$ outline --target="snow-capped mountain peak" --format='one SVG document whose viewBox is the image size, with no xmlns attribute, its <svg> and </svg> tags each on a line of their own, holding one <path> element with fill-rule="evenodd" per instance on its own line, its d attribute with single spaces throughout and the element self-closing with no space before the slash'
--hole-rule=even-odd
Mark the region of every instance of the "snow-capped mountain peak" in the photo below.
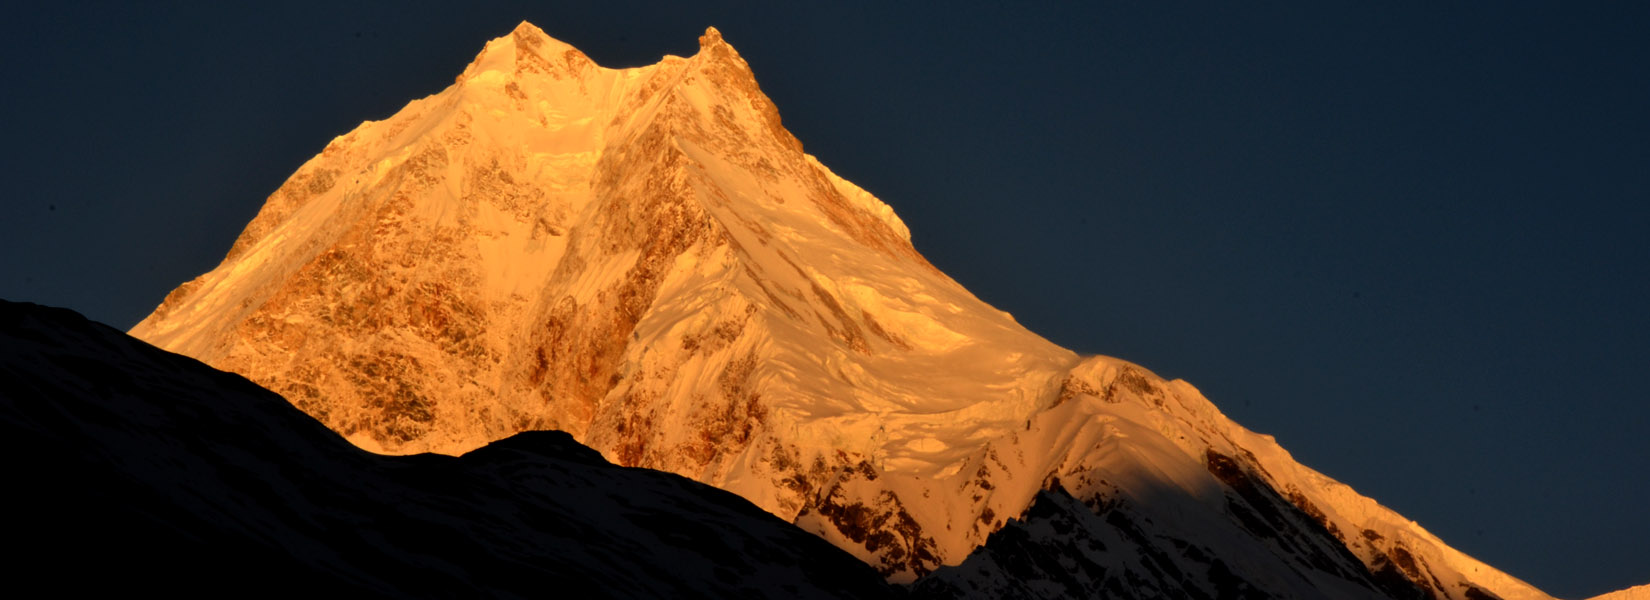
<svg viewBox="0 0 1650 600">
<path fill-rule="evenodd" d="M 595 63 L 575 48 L 547 35 L 537 27 L 524 21 L 508 35 L 491 41 L 459 77 L 460 82 L 477 77 L 484 73 L 500 73 L 508 76 L 523 72 L 548 74 L 561 77 L 578 77 L 587 69 L 595 67 Z"/>
<path fill-rule="evenodd" d="M 523 430 L 563 429 L 619 464 L 669 470 L 734 492 L 856 554 L 898 582 L 924 576 L 934 594 L 989 588 L 1002 594 L 1037 570 L 992 559 L 992 544 L 1100 547 L 1076 592 L 1118 585 L 1175 593 L 1169 563 L 1212 583 L 1234 576 L 1260 592 L 1283 596 L 1338 589 L 1346 596 L 1542 597 L 1539 591 L 1456 552 L 1396 514 L 1295 462 L 1271 441 L 1230 422 L 1193 388 L 1117 359 L 1078 356 L 1043 339 L 975 297 L 922 258 L 892 208 L 803 153 L 742 57 L 711 27 L 695 55 L 630 69 L 609 69 L 526 23 L 489 44 L 449 88 L 334 140 L 272 195 L 219 267 L 178 288 L 132 334 L 266 385 L 363 448 L 386 453 L 460 453 Z"/>
</svg>

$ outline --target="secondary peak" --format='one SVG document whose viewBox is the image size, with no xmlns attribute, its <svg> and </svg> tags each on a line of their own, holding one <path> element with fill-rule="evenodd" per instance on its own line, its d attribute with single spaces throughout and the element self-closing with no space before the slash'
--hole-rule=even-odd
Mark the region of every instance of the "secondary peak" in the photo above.
<svg viewBox="0 0 1650 600">
<path fill-rule="evenodd" d="M 699 37 L 699 44 L 701 51 L 719 45 L 726 45 L 726 43 L 718 30 L 713 26 L 707 28 L 704 34 Z"/>
<path fill-rule="evenodd" d="M 540 28 L 524 20 L 515 27 L 511 33 L 514 36 L 522 36 L 527 35 L 549 37 Z"/>
</svg>

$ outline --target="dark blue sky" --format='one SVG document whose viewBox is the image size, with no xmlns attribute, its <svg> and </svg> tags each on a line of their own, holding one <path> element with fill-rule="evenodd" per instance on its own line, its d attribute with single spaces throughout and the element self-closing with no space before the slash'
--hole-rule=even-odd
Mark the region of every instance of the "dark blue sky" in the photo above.
<svg viewBox="0 0 1650 600">
<path fill-rule="evenodd" d="M 445 87 L 484 44 L 526 18 L 609 67 L 649 64 L 665 53 L 692 54 L 702 28 L 714 24 L 745 57 L 807 151 L 895 207 L 933 263 L 1035 331 L 1078 351 L 1111 354 L 1193 383 L 1240 423 L 1275 436 L 1298 458 L 1421 523 L 1452 545 L 1560 596 L 1583 596 L 1650 581 L 1650 399 L 1641 387 L 1650 349 L 1650 5 L 1273 8 L 1218 6 L 911 7 L 780 9 L 761 3 L 659 8 L 636 4 L 452 6 L 405 1 L 379 6 L 181 9 L 115 5 L 10 9 L 0 27 L 6 93 L 0 96 L 5 201 L 0 202 L 0 297 L 66 306 L 118 327 L 131 327 L 178 284 L 214 266 L 271 190 L 333 137 Z"/>
</svg>

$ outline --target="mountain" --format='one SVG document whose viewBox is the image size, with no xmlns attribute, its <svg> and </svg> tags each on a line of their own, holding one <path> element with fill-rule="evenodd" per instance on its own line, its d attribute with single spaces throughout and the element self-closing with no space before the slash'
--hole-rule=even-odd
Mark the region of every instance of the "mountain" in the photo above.
<svg viewBox="0 0 1650 600">
<path fill-rule="evenodd" d="M 614 466 L 560 432 L 524 432 L 460 456 L 381 456 L 361 451 L 269 391 L 185 357 L 165 352 L 69 311 L 0 301 L 0 432 L 8 456 L 11 511 L 21 517 L 8 529 L 8 544 L 29 550 L 8 558 L 10 572 L 77 591 L 150 589 L 220 596 L 225 585 L 295 592 L 362 592 L 375 596 L 541 597 L 548 589 L 594 598 L 678 597 L 867 598 L 899 596 L 872 569 L 730 493 L 668 474 Z"/>
<path fill-rule="evenodd" d="M 922 595 L 1185 597 L 1286 597 L 1547 598 L 1541 591 L 1450 548 L 1420 526 L 1297 462 L 1271 439 L 1233 423 L 1191 386 L 1118 359 L 1076 355 L 1033 334 L 935 269 L 912 247 L 909 231 L 886 204 L 829 171 L 789 134 L 743 59 L 713 28 L 701 36 L 698 54 L 633 69 L 608 69 L 525 23 L 488 45 L 448 89 L 333 140 L 272 195 L 219 267 L 177 288 L 132 335 L 259 382 L 358 445 L 374 452 L 460 454 L 522 431 L 560 429 L 619 464 L 669 471 L 728 490 L 844 549 Z"/>
<path fill-rule="evenodd" d="M 1644 584 L 1594 597 L 1592 600 L 1641 600 L 1650 599 L 1650 584 Z"/>
</svg>

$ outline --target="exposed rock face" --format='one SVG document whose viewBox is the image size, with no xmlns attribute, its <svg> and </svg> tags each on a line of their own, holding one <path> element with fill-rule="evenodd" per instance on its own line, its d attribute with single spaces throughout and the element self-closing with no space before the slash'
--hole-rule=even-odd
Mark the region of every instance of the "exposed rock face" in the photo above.
<svg viewBox="0 0 1650 600">
<path fill-rule="evenodd" d="M 264 384 L 365 449 L 390 453 L 460 453 L 523 430 L 563 429 L 619 464 L 667 470 L 728 489 L 856 554 L 894 581 L 908 581 L 963 560 L 1049 491 L 1064 490 L 1073 498 L 1141 496 L 1144 490 L 1196 499 L 1185 509 L 1259 537 L 1286 563 L 1359 586 L 1389 565 L 1400 578 L 1443 599 L 1482 587 L 1504 597 L 1544 597 L 1537 591 L 1452 550 L 1410 522 L 1293 461 L 1274 443 L 1227 420 L 1192 388 L 1115 359 L 1081 358 L 1034 335 L 927 264 L 890 208 L 804 154 L 738 54 L 715 30 L 705 32 L 696 55 L 629 70 L 606 69 L 526 23 L 488 46 L 449 89 L 336 139 L 272 196 L 220 267 L 179 288 L 132 334 Z M 1382 542 L 1345 534 L 1367 529 L 1380 533 Z"/>
</svg>

